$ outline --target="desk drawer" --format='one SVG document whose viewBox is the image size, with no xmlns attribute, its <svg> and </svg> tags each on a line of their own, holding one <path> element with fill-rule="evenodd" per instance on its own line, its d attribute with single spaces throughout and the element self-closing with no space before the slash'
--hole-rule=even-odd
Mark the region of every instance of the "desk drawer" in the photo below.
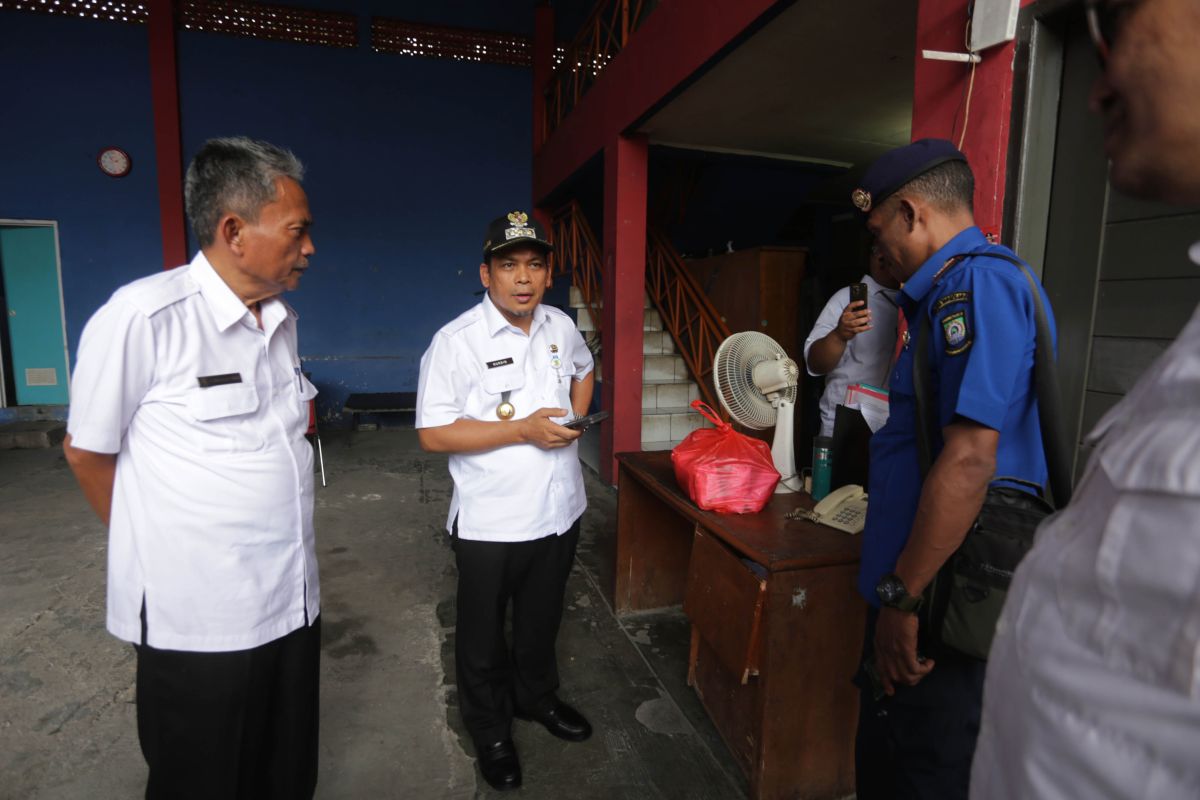
<svg viewBox="0 0 1200 800">
<path fill-rule="evenodd" d="M 737 555 L 718 540 L 698 526 L 695 533 L 684 600 L 684 611 L 722 666 L 744 686 L 752 675 L 758 675 L 761 651 L 761 626 L 767 581 L 750 570 Z"/>
</svg>

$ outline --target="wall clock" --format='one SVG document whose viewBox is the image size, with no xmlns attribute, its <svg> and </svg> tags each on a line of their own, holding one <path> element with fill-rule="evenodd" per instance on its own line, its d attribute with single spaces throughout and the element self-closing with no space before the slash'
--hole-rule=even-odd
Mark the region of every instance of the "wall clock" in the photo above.
<svg viewBox="0 0 1200 800">
<path fill-rule="evenodd" d="M 111 177 L 124 177 L 130 173 L 132 166 L 132 160 L 128 153 L 119 147 L 106 147 L 100 151 L 97 157 L 97 163 L 103 172 Z"/>
</svg>

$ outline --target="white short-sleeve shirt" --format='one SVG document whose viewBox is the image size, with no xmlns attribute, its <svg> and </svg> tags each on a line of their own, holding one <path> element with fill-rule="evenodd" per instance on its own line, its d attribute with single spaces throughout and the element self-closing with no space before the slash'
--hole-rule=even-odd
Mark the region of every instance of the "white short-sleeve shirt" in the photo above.
<svg viewBox="0 0 1200 800">
<path fill-rule="evenodd" d="M 973 765 L 970 796 L 973 800 L 1111 798 L 1190 799 L 1200 797 L 1200 307 L 1176 340 L 1086 438 L 1095 448 L 1069 505 L 1040 526 L 1032 549 L 1016 571 L 990 652 L 980 733 Z M 1195 246 L 1192 259 L 1200 263 L 1200 246 Z"/>
<path fill-rule="evenodd" d="M 146 644 L 157 648 L 193 651 L 228 651 L 258 647 L 312 621 L 319 612 L 319 584 L 313 532 L 312 448 L 305 439 L 309 402 L 317 392 L 301 373 L 297 351 L 296 314 L 282 299 L 261 303 L 263 329 L 200 253 L 191 264 L 138 280 L 118 290 L 90 319 L 81 338 L 73 379 L 68 428 L 74 448 L 118 455 L 109 531 L 107 628 L 124 641 L 141 642 L 141 609 L 145 600 Z"/>
<path fill-rule="evenodd" d="M 882 286 L 868 274 L 861 278 L 868 287 L 868 307 L 872 316 L 872 329 L 857 335 L 848 342 L 842 357 L 832 371 L 826 374 L 826 385 L 819 404 L 821 416 L 821 435 L 832 435 L 837 404 L 845 403 L 846 389 L 853 383 L 867 383 L 882 387 L 886 381 L 896 341 L 898 309 L 894 301 L 895 291 Z M 804 345 L 804 356 L 807 363 L 810 347 L 836 328 L 842 314 L 850 303 L 848 287 L 843 287 L 832 296 L 820 314 Z M 818 377 L 809 367 L 808 374 Z"/>
<path fill-rule="evenodd" d="M 542 408 L 570 408 L 571 382 L 583 380 L 593 369 L 593 357 L 567 314 L 542 304 L 534 309 L 529 335 L 507 322 L 485 293 L 482 302 L 439 330 L 421 360 L 416 417 L 417 428 L 439 427 L 463 419 L 498 421 L 497 407 L 506 398 L 515 407 L 514 419 L 521 419 Z M 448 464 L 455 488 L 447 521 L 448 531 L 458 517 L 458 535 L 464 539 L 488 541 L 526 541 L 566 532 L 587 506 L 576 442 L 566 447 L 546 450 L 531 444 L 516 444 L 481 452 L 451 454 Z"/>
</svg>

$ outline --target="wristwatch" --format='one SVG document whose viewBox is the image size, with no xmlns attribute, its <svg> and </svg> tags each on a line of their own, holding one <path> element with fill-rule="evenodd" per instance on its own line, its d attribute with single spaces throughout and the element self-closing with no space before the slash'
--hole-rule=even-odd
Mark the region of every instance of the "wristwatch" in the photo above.
<svg viewBox="0 0 1200 800">
<path fill-rule="evenodd" d="M 902 580 L 896 574 L 890 574 L 883 577 L 874 589 L 883 606 L 896 609 L 908 613 L 917 613 L 923 604 L 923 597 L 910 595 Z"/>
</svg>

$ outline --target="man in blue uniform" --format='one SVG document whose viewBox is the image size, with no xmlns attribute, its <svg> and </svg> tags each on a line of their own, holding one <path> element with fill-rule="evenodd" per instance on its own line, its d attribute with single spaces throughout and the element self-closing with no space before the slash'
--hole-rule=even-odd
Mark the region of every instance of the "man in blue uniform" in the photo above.
<svg viewBox="0 0 1200 800">
<path fill-rule="evenodd" d="M 1016 265 L 988 254 L 1013 255 L 1006 247 L 990 244 L 973 220 L 974 177 L 964 155 L 948 141 L 924 139 L 885 154 L 870 167 L 852 197 L 884 255 L 897 265 L 904 284 L 897 298 L 910 330 L 890 377 L 891 405 L 890 422 L 871 439 L 870 501 L 858 588 L 871 605 L 864 651 L 864 680 L 857 741 L 858 798 L 965 798 L 979 720 L 985 663 L 950 652 L 929 652 L 918 643 L 920 595 L 961 542 L 981 508 L 988 485 L 1002 475 L 1044 485 L 1047 476 L 1038 421 L 1032 368 L 1035 345 L 1034 297 L 1026 278 Z M 929 321 L 928 356 L 936 418 L 932 464 L 923 480 L 919 465 L 913 366 L 917 335 L 922 319 Z"/>
</svg>

